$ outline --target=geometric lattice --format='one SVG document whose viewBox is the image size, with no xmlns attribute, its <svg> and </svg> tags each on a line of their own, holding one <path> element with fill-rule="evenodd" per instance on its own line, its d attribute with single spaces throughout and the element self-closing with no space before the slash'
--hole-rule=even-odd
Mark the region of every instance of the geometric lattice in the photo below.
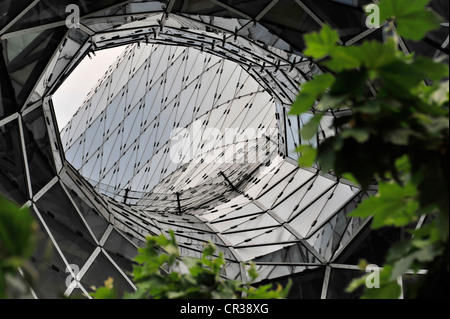
<svg viewBox="0 0 450 319">
<path fill-rule="evenodd" d="M 233 148 L 239 140 L 242 145 L 246 139 L 254 139 L 258 136 L 244 136 L 252 129 L 272 140 L 275 145 L 278 136 L 275 101 L 240 65 L 194 49 L 155 45 L 144 45 L 139 48 L 135 45 L 127 50 L 115 70 L 104 79 L 62 132 L 62 139 L 67 160 L 97 189 L 111 196 L 124 194 L 129 190 L 128 196 L 136 199 L 151 190 L 183 164 L 210 153 L 228 152 L 232 155 L 239 150 Z M 190 154 L 184 154 L 184 158 L 173 158 L 173 150 L 179 142 L 172 137 L 176 129 L 183 129 L 192 133 L 188 142 L 200 144 L 189 146 Z M 258 158 L 251 155 L 241 162 L 254 163 L 265 160 L 262 147 Z M 217 128 L 222 135 L 212 140 L 210 134 L 205 135 L 205 131 Z M 223 135 L 232 132 L 229 140 Z M 217 160 L 210 154 L 211 161 Z M 190 182 L 186 187 L 192 186 Z"/>
<path fill-rule="evenodd" d="M 332 121 L 348 111 L 341 110 L 325 114 L 316 137 L 304 142 L 298 132 L 314 111 L 300 118 L 288 116 L 289 109 L 297 95 L 300 84 L 323 72 L 314 62 L 302 56 L 303 34 L 318 30 L 325 22 L 339 31 L 339 45 L 359 44 L 364 39 L 383 41 L 382 29 L 368 29 L 365 25 L 364 1 L 304 0 L 254 0 L 232 1 L 209 0 L 129 1 L 77 1 L 80 11 L 79 26 L 66 27 L 67 7 L 73 1 L 2 1 L 0 20 L 0 193 L 19 204 L 30 207 L 39 224 L 38 241 L 32 260 L 39 274 L 39 280 L 32 290 L 33 297 L 44 298 L 86 294 L 92 285 L 99 285 L 108 277 L 113 277 L 119 291 L 131 291 L 135 288 L 128 275 L 132 265 L 131 261 L 146 235 L 175 231 L 183 255 L 199 256 L 205 242 L 211 239 L 224 254 L 227 262 L 221 275 L 246 280 L 241 262 L 255 261 L 262 282 L 293 280 L 292 298 L 345 298 L 358 296 L 346 294 L 342 288 L 361 273 L 357 265 L 361 258 L 380 265 L 386 248 L 406 235 L 392 230 L 370 231 L 369 220 L 351 219 L 348 215 L 372 190 L 363 192 L 347 182 L 321 171 L 320 167 L 298 169 L 296 146 L 307 143 L 315 145 L 335 133 L 329 127 Z M 126 50 L 88 97 L 60 137 L 51 97 L 82 59 L 92 51 L 127 45 Z M 430 6 L 447 19 L 438 30 L 427 34 L 425 41 L 411 43 L 400 38 L 399 45 L 405 54 L 411 52 L 436 58 L 448 54 L 448 1 L 432 0 Z M 212 131 L 220 137 L 213 143 L 198 143 L 187 156 L 183 136 L 213 135 Z M 221 136 L 226 128 L 256 129 L 257 135 L 237 134 L 238 139 L 228 140 Z M 77 279 L 67 283 L 68 276 Z"/>
</svg>

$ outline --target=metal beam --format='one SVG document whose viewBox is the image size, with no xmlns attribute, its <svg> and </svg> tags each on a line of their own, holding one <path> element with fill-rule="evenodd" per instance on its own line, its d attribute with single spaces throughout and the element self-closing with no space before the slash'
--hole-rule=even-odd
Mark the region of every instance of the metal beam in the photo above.
<svg viewBox="0 0 450 319">
<path fill-rule="evenodd" d="M 23 10 L 12 20 L 3 28 L 0 31 L 0 36 L 3 34 L 13 25 L 20 19 L 37 4 L 40 0 L 35 0 Z"/>
<path fill-rule="evenodd" d="M 257 21 L 261 20 L 273 7 L 274 6 L 280 1 L 278 0 L 274 0 L 264 8 L 263 11 L 260 12 L 255 19 Z"/>
<path fill-rule="evenodd" d="M 224 8 L 229 11 L 234 13 L 246 19 L 251 20 L 252 20 L 252 18 L 246 14 L 241 12 L 236 9 L 221 2 L 217 0 L 209 0 L 209 1 L 214 3 Z"/>
</svg>

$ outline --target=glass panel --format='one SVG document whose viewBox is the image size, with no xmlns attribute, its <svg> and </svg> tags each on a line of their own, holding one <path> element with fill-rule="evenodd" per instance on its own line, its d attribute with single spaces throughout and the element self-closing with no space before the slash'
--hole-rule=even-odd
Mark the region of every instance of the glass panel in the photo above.
<svg viewBox="0 0 450 319">
<path fill-rule="evenodd" d="M 444 299 L 448 294 L 448 288 L 449 276 L 448 272 L 442 271 L 440 273 L 436 272 L 431 276 L 413 274 L 403 275 L 403 297 L 406 299 Z"/>
<path fill-rule="evenodd" d="M 137 253 L 137 248 L 134 246 L 127 240 L 123 237 L 115 230 L 113 230 L 108 238 L 108 239 L 104 245 L 105 249 L 117 255 L 122 256 L 129 260 L 133 260 Z"/>
<path fill-rule="evenodd" d="M 80 235 L 81 234 L 69 226 L 62 223 L 57 219 L 47 214 L 42 213 L 42 217 L 49 228 L 58 245 L 69 264 L 73 264 L 78 266 L 81 269 L 95 250 L 96 246 L 92 243 Z"/>
<path fill-rule="evenodd" d="M 0 19 L 0 29 L 2 29 L 22 12 L 28 5 L 32 3 L 32 0 L 23 1 L 3 0 L 2 3 L 2 9 Z"/>
<path fill-rule="evenodd" d="M 346 289 L 352 280 L 360 277 L 364 275 L 364 272 L 360 271 L 345 269 L 332 269 L 331 271 L 328 289 L 327 292 L 327 299 L 358 299 L 362 295 L 364 287 L 361 287 L 351 293 L 346 292 Z"/>
<path fill-rule="evenodd" d="M 56 171 L 51 148 L 48 134 L 43 112 L 41 108 L 37 108 L 37 109 L 23 117 L 24 127 L 24 136 L 26 147 L 28 163 L 31 181 L 33 193 L 37 193 L 43 187 L 56 175 Z"/>
<path fill-rule="evenodd" d="M 39 227 L 37 228 L 36 235 L 35 249 L 32 255 L 34 259 L 36 259 L 43 263 L 47 264 L 48 266 L 52 267 L 56 270 L 58 270 L 63 272 L 67 269 L 61 257 L 54 246 L 51 240 L 46 233 L 40 221 L 34 213 L 35 219 L 39 221 Z"/>
<path fill-rule="evenodd" d="M 133 267 L 133 262 L 130 260 L 126 258 L 121 255 L 110 253 L 109 254 L 109 255 L 120 268 L 130 279 L 132 279 Z"/>
<path fill-rule="evenodd" d="M 350 5 L 347 3 L 350 1 L 340 1 L 318 0 L 304 0 L 304 3 L 321 19 L 325 21 L 334 28 L 341 30 L 340 35 L 341 39 L 345 42 L 364 31 L 366 29 L 364 23 L 366 16 L 365 12 L 354 5 L 356 4 Z M 357 1 L 359 5 L 364 1 Z"/>
<path fill-rule="evenodd" d="M 109 278 L 114 278 L 114 286 L 120 298 L 124 292 L 133 292 L 133 289 L 117 270 L 110 262 L 104 254 L 100 253 L 95 260 L 82 279 L 81 282 L 85 288 L 93 286 L 99 287 L 104 286 L 104 282 Z"/>
<path fill-rule="evenodd" d="M 78 196 L 77 193 L 70 189 L 70 195 L 88 224 L 90 228 L 98 240 L 100 240 L 109 225 L 108 221 L 107 221 L 93 208 L 92 204 Z"/>
<path fill-rule="evenodd" d="M 28 289 L 28 284 L 22 275 L 17 270 L 13 273 L 9 273 L 6 278 L 7 280 L 6 289 L 4 289 L 4 285 L 2 282 L 2 293 L 6 293 L 7 299 L 12 300 L 17 300 L 34 299 L 30 289 Z M 2 275 L 4 281 L 3 273 Z"/>
<path fill-rule="evenodd" d="M 72 68 L 75 62 L 74 57 L 81 53 L 80 51 L 86 50 L 87 45 L 85 44 L 88 38 L 88 34 L 79 29 L 73 28 L 68 31 L 67 36 L 64 41 L 61 48 L 58 50 L 58 54 L 53 57 L 53 59 L 43 75 L 38 87 L 36 88 L 35 92 L 41 96 L 59 80 L 60 75 L 66 78 L 68 69 Z"/>
<path fill-rule="evenodd" d="M 28 197 L 26 187 L 26 182 L 23 164 L 22 163 L 23 158 L 21 148 L 21 144 L 19 136 L 18 121 L 13 121 L 0 127 L 0 192 L 6 196 L 20 204 L 24 204 Z"/>
<path fill-rule="evenodd" d="M 38 260 L 32 260 L 33 266 L 37 269 L 39 274 L 36 281 L 33 286 L 33 289 L 39 299 L 59 299 L 63 298 L 63 295 L 67 288 L 65 282 L 68 276 L 68 273 L 65 273 L 64 270 L 57 270 L 45 264 Z"/>
<path fill-rule="evenodd" d="M 230 221 L 234 220 L 238 218 L 249 216 L 256 215 L 263 213 L 259 207 L 252 203 L 248 203 L 244 197 L 238 197 L 235 199 L 245 199 L 244 201 L 237 201 L 234 199 L 225 205 L 220 206 L 211 208 L 209 213 L 201 215 L 202 217 L 208 220 L 213 224 L 217 223 L 221 223 L 225 221 Z"/>
<path fill-rule="evenodd" d="M 324 226 L 317 230 L 316 234 L 310 238 L 308 240 L 312 247 L 328 261 L 330 261 L 337 248 L 340 246 L 342 237 L 347 229 L 348 237 L 354 234 L 352 227 L 349 227 L 352 225 L 353 219 L 349 218 L 346 218 L 346 212 L 342 211 L 331 218 Z"/>
<path fill-rule="evenodd" d="M 279 223 L 268 214 L 264 214 L 251 218 L 246 218 L 247 221 L 244 222 L 240 221 L 240 223 L 236 228 L 232 229 L 232 232 L 253 229 L 264 228 L 268 228 L 276 226 L 279 226 Z"/>
<path fill-rule="evenodd" d="M 280 250 L 271 253 L 265 256 L 260 257 L 255 260 L 255 262 L 279 262 L 280 264 L 284 262 L 303 263 L 320 263 L 318 259 L 301 243 L 296 243 L 298 244 L 288 246 Z"/>
<path fill-rule="evenodd" d="M 394 228 L 384 228 L 377 230 L 371 230 L 369 225 L 352 241 L 351 241 L 340 256 L 336 259 L 336 263 L 358 265 L 360 260 L 364 259 L 368 261 L 369 264 L 384 265 L 384 259 L 389 248 L 401 239 L 401 230 Z"/>
<path fill-rule="evenodd" d="M 258 14 L 269 5 L 272 1 L 273 0 L 243 0 L 245 1 L 239 0 L 235 0 L 231 1 L 227 1 L 227 5 L 243 13 L 252 16 L 256 16 L 254 15 Z"/>
<path fill-rule="evenodd" d="M 269 246 L 261 247 L 257 247 L 241 248 L 235 249 L 244 260 L 245 261 L 250 261 L 254 259 L 268 254 L 274 251 L 275 251 L 279 250 L 285 247 L 282 245 L 271 245 Z"/>
<path fill-rule="evenodd" d="M 254 245 L 263 246 L 269 244 L 282 243 L 295 241 L 297 238 L 290 232 L 283 227 L 279 227 L 275 229 L 266 230 L 268 231 L 258 234 L 251 234 L 254 236 L 245 236 L 244 241 L 234 246 L 238 247 L 243 246 Z M 244 234 L 249 233 L 248 231 Z"/>
<path fill-rule="evenodd" d="M 70 299 L 87 299 L 84 292 L 79 288 L 75 288 L 70 295 Z"/>
<path fill-rule="evenodd" d="M 12 81 L 16 95 L 18 106 L 22 106 L 32 91 L 38 80 L 48 63 L 54 51 L 59 44 L 67 30 L 66 26 L 57 28 L 45 30 L 35 34 L 28 34 L 3 40 L 3 46 L 6 50 L 8 60 L 6 61 L 8 72 Z"/>
<path fill-rule="evenodd" d="M 293 159 L 298 160 L 300 156 L 300 155 L 296 150 L 296 149 L 300 144 L 300 122 L 298 117 L 287 116 L 287 113 L 285 117 L 286 119 L 286 126 L 287 142 L 287 146 L 288 156 L 292 158 Z"/>
<path fill-rule="evenodd" d="M 281 1 L 270 10 L 261 20 L 262 25 L 271 30 L 276 30 L 279 37 L 294 45 L 297 50 L 302 50 L 304 46 L 302 37 L 298 35 L 300 30 L 301 33 L 307 33 L 313 31 L 317 31 L 320 27 L 317 22 L 312 19 L 298 4 L 295 0 L 289 0 L 285 1 Z"/>
<path fill-rule="evenodd" d="M 84 155 L 86 160 L 92 160 L 91 157 L 93 157 L 95 151 L 97 151 L 101 146 L 103 142 L 104 123 L 103 118 L 99 117 L 86 129 L 86 136 L 85 134 L 86 139 L 85 146 L 86 153 Z"/>
<path fill-rule="evenodd" d="M 326 194 L 326 202 L 322 208 L 318 216 L 315 218 L 314 223 L 308 233 L 305 237 L 309 237 L 319 227 L 336 213 L 338 209 L 344 205 L 354 194 L 357 190 L 356 188 L 352 188 L 344 184 L 338 184 L 338 186 L 334 189 L 330 195 Z"/>
<path fill-rule="evenodd" d="M 59 184 L 55 184 L 51 189 L 44 194 L 36 204 L 41 214 L 62 251 L 67 259 L 69 263 L 78 265 L 81 268 L 95 249 L 94 241 L 88 230 L 82 222 L 78 214 L 69 201 L 62 188 Z"/>
<path fill-rule="evenodd" d="M 175 4 L 175 10 L 182 6 L 179 10 L 183 12 L 201 15 L 211 15 L 223 17 L 241 17 L 233 12 L 229 11 L 222 7 L 217 5 L 211 1 L 203 0 L 188 0 L 183 3 Z"/>
<path fill-rule="evenodd" d="M 429 33 L 429 37 L 432 36 L 433 40 L 426 39 L 427 41 L 416 42 L 409 40 L 405 40 L 405 42 L 409 51 L 414 53 L 418 55 L 425 56 L 432 58 L 436 53 L 438 49 L 444 42 L 449 33 L 448 32 L 448 28 L 441 28 L 441 30 L 435 31 Z M 448 55 L 448 42 L 446 48 L 442 48 L 444 53 L 441 53 L 444 57 L 446 52 Z"/>
<path fill-rule="evenodd" d="M 0 120 L 16 112 L 17 110 L 14 90 L 10 79 L 8 75 L 7 69 L 2 53 L 4 52 L 2 43 L 0 41 Z"/>
<path fill-rule="evenodd" d="M 320 299 L 321 295 L 325 271 L 324 267 L 313 269 L 308 269 L 299 274 L 294 275 L 287 278 L 281 278 L 274 280 L 267 281 L 263 281 L 257 284 L 256 287 L 270 283 L 274 284 L 275 288 L 279 283 L 283 288 L 287 285 L 289 280 L 292 280 L 292 287 L 288 295 L 288 299 Z"/>
<path fill-rule="evenodd" d="M 253 230 L 249 229 L 248 231 L 236 233 L 228 234 L 226 235 L 226 239 L 229 241 L 232 246 L 235 246 L 240 244 L 242 245 L 246 245 L 248 241 L 249 242 L 254 245 L 254 241 L 252 239 L 268 232 L 272 232 L 277 228 L 271 228 L 267 229 Z"/>
<path fill-rule="evenodd" d="M 66 11 L 67 5 L 75 3 L 71 0 L 59 0 L 58 2 L 46 1 L 40 1 L 17 22 L 12 26 L 11 31 L 34 27 L 60 21 L 64 21 L 69 14 Z M 93 0 L 83 0 L 75 2 L 79 5 L 81 17 L 89 13 L 94 12 L 106 7 L 112 6 L 123 1 L 119 0 L 110 0 L 105 2 L 101 2 Z M 14 2 L 17 4 L 18 0 Z"/>
</svg>

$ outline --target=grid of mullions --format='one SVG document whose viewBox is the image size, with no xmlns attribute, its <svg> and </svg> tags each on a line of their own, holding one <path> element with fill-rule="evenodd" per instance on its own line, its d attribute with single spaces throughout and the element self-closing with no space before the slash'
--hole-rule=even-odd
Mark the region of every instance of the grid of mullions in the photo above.
<svg viewBox="0 0 450 319">
<path fill-rule="evenodd" d="M 32 296 L 40 298 L 58 298 L 70 295 L 76 286 L 87 295 L 94 284 L 98 286 L 110 276 L 117 278 L 120 293 L 133 291 L 134 287 L 130 279 L 114 259 L 121 247 L 128 245 L 133 247 L 133 253 L 121 263 L 131 265 L 137 246 L 118 233 L 115 239 L 117 245 L 108 246 L 113 226 L 101 215 L 107 212 L 106 206 L 94 205 L 88 198 L 89 194 L 84 194 L 85 190 L 74 185 L 69 188 L 66 184 L 74 184 L 73 180 L 66 174 L 57 175 L 55 169 L 56 164 L 49 149 L 48 123 L 49 119 L 44 115 L 46 107 L 41 104 L 21 114 L 16 113 L 2 121 L 0 128 L 2 133 L 1 142 L 2 147 L 7 147 L 12 141 L 16 148 L 14 158 L 8 157 L 6 150 L 1 157 L 2 170 L 8 169 L 8 163 L 14 164 L 22 173 L 15 176 L 3 175 L 0 185 L 8 187 L 1 192 L 25 207 L 29 207 L 40 226 L 37 236 L 36 247 L 31 260 L 33 265 L 40 274 L 32 289 Z M 95 280 L 89 279 L 89 273 L 99 268 L 104 269 L 107 274 L 97 275 Z M 76 265 L 80 271 L 79 273 L 70 272 L 70 265 Z M 67 286 L 65 282 L 70 282 L 70 278 L 76 278 L 79 283 Z M 21 179 L 21 183 L 16 182 L 17 178 Z"/>
<path fill-rule="evenodd" d="M 185 187 L 182 182 L 174 182 L 177 191 L 204 181 L 217 174 L 217 161 L 232 162 L 262 163 L 277 145 L 278 133 L 274 99 L 239 65 L 194 49 L 155 45 L 132 47 L 117 68 L 95 91 L 62 132 L 62 138 L 67 160 L 87 178 L 98 190 L 113 189 L 108 195 L 123 196 L 128 188 L 135 194 L 149 192 L 180 167 L 174 161 L 189 162 L 209 162 L 209 169 L 199 169 L 194 166 L 186 167 L 184 176 L 189 176 L 189 181 Z M 171 151 L 178 143 L 172 139 L 172 131 L 181 128 L 187 131 L 189 151 L 180 152 L 180 157 L 174 159 Z M 219 132 L 212 144 L 205 132 L 213 128 Z M 261 135 L 257 143 L 256 136 L 244 136 L 250 129 L 252 134 L 257 133 Z M 251 150 L 247 147 L 254 142 Z M 240 169 L 242 174 L 248 170 Z"/>
<path fill-rule="evenodd" d="M 187 212 L 170 208 L 175 202 L 156 193 L 149 194 L 140 204 L 158 198 L 164 209 L 136 211 L 130 207 L 99 195 L 64 158 L 51 103 L 47 98 L 86 54 L 92 50 L 139 42 L 193 47 L 239 64 L 276 100 L 276 117 L 279 121 L 278 154 L 296 157 L 294 145 L 303 142 L 296 134 L 304 119 L 290 120 L 284 116 L 298 85 L 320 71 L 315 64 L 297 55 L 302 49 L 301 34 L 318 29 L 325 22 L 343 32 L 339 43 L 346 45 L 368 38 L 382 39 L 381 31 L 361 28 L 363 10 L 334 1 L 320 0 L 227 1 L 191 1 L 171 0 L 166 3 L 151 1 L 122 3 L 107 9 L 99 2 L 80 1 L 83 15 L 81 29 L 67 29 L 59 23 L 65 17 L 64 2 L 18 1 L 5 3 L 5 13 L 0 20 L 0 33 L 2 37 L 0 132 L 1 193 L 19 203 L 30 206 L 41 223 L 43 234 L 51 242 L 52 260 L 43 260 L 42 249 L 37 249 L 33 258 L 42 275 L 33 295 L 39 297 L 57 297 L 64 290 L 66 275 L 61 269 L 68 266 L 68 260 L 88 260 L 82 267 L 81 289 L 72 287 L 65 294 L 76 295 L 86 292 L 91 284 L 100 282 L 99 271 L 105 271 L 128 283 L 119 286 L 129 290 L 129 280 L 122 269 L 130 269 L 130 261 L 146 233 L 159 233 L 175 227 L 185 255 L 198 256 L 205 239 L 215 240 L 221 250 L 228 251 L 225 277 L 243 278 L 244 271 L 234 261 L 254 258 L 264 279 L 281 281 L 287 276 L 295 279 L 295 296 L 331 298 L 356 297 L 343 294 L 341 289 L 357 272 L 358 257 L 381 264 L 382 244 L 385 239 L 400 240 L 399 234 L 369 232 L 368 221 L 348 220 L 346 215 L 367 195 L 357 192 L 347 198 L 343 206 L 331 212 L 326 206 L 347 186 L 326 175 L 333 183 L 312 201 L 306 200 L 315 185 L 300 185 L 292 192 L 289 175 L 278 172 L 272 177 L 239 176 L 234 185 L 216 178 L 188 189 L 183 198 Z M 399 42 L 403 51 L 408 54 L 410 48 L 427 55 L 437 57 L 448 52 L 448 24 L 429 35 L 427 41 L 419 43 Z M 56 190 L 61 196 L 61 188 L 70 208 L 67 216 L 58 218 L 57 212 L 40 211 L 38 206 Z M 273 221 L 260 229 L 256 226 L 243 240 L 244 228 L 258 223 L 260 217 Z M 434 0 L 431 5 L 440 12 L 448 12 L 448 1 Z M 91 248 L 73 254 L 66 250 L 77 245 L 93 246 L 98 245 L 90 256 Z M 196 204 L 193 198 L 204 191 L 212 191 L 207 202 Z M 281 249 L 266 248 L 276 245 L 269 235 L 274 232 L 283 239 Z M 317 138 L 309 143 L 333 133 L 326 130 L 327 122 L 323 124 Z M 293 229 L 289 224 L 306 219 L 308 227 Z M 258 169 L 240 166 L 231 169 L 223 175 L 243 169 Z M 301 196 L 303 203 L 292 203 L 293 194 Z M 70 226 L 63 220 L 69 216 L 76 223 Z M 215 207 L 223 209 L 223 214 L 215 217 Z M 258 249 L 260 256 L 252 256 L 253 249 Z M 218 231 L 214 226 L 223 227 L 223 232 Z M 282 163 L 290 163 L 289 158 L 283 159 Z M 303 216 L 315 204 L 316 208 Z M 277 151 L 268 158 L 275 159 Z M 241 250 L 236 251 L 231 241 Z"/>
</svg>

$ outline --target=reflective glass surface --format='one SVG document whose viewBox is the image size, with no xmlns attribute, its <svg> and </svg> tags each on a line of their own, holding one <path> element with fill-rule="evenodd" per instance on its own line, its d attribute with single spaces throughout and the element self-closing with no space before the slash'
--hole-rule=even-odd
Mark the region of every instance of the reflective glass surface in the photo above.
<svg viewBox="0 0 450 319">
<path fill-rule="evenodd" d="M 56 174 L 55 165 L 51 151 L 47 146 L 50 142 L 44 116 L 41 108 L 38 108 L 24 116 L 23 117 L 23 131 L 27 156 L 29 171 L 31 176 L 31 180 L 33 193 L 40 191 Z"/>
<path fill-rule="evenodd" d="M 19 126 L 17 120 L 0 127 L 0 191 L 5 195 L 19 203 L 23 204 L 28 199 L 28 193 L 26 183 L 26 178 L 23 160 L 24 160 L 21 148 L 21 143 L 19 134 Z"/>
<path fill-rule="evenodd" d="M 315 111 L 297 118 L 287 115 L 300 85 L 323 70 L 299 53 L 304 49 L 303 35 L 327 23 L 340 32 L 339 44 L 360 43 L 366 39 L 383 40 L 382 30 L 367 31 L 363 6 L 369 1 L 300 0 L 190 1 L 78 1 L 81 17 L 79 28 L 68 29 L 65 25 L 67 1 L 4 1 L 0 15 L 0 193 L 22 205 L 29 200 L 40 227 L 37 244 L 32 260 L 40 275 L 35 290 L 38 298 L 55 298 L 63 295 L 79 296 L 93 285 L 100 286 L 107 277 L 113 277 L 120 291 L 132 291 L 127 274 L 131 269 L 133 258 L 147 236 L 174 230 L 183 256 L 200 257 L 204 244 L 211 240 L 227 259 L 222 276 L 243 279 L 240 262 L 256 260 L 261 282 L 285 282 L 289 278 L 295 279 L 291 298 L 356 298 L 361 293 L 347 294 L 342 289 L 360 272 L 353 270 L 361 258 L 381 265 L 388 246 L 404 238 L 405 234 L 391 229 L 369 231 L 370 222 L 346 216 L 368 195 L 349 183 L 313 168 L 298 169 L 296 147 L 301 144 L 315 145 L 336 133 L 330 128 L 336 114 L 330 113 L 323 117 L 317 135 L 309 141 L 302 140 L 299 132 Z M 123 45 L 127 47 L 88 95 L 59 140 L 53 109 L 46 109 L 47 101 L 83 58 L 95 51 Z M 448 1 L 433 0 L 431 5 L 445 20 L 440 29 L 429 33 L 422 42 L 406 42 L 402 49 L 437 58 L 448 55 Z M 65 263 L 74 263 L 85 270 L 79 290 L 66 287 Z M 52 157 L 60 148 L 64 147 L 66 161 L 55 163 Z M 181 133 L 177 141 L 172 134 Z"/>
</svg>

